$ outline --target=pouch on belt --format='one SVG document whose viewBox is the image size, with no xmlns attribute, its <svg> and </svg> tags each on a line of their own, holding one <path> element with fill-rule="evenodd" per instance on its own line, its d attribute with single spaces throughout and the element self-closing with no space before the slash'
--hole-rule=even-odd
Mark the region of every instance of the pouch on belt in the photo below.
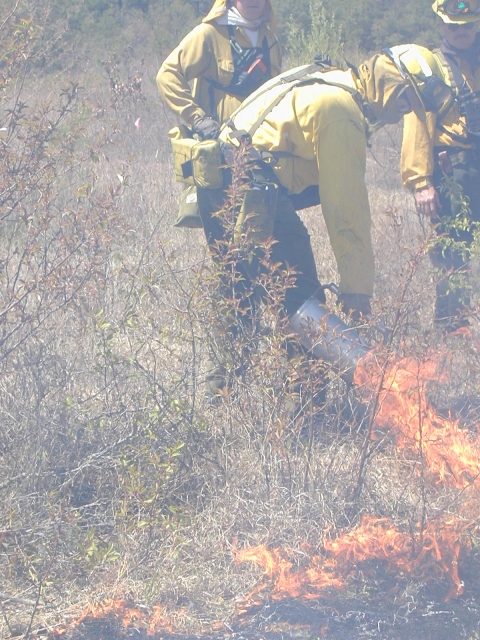
<svg viewBox="0 0 480 640">
<path fill-rule="evenodd" d="M 194 185 L 190 185 L 182 192 L 178 215 L 176 220 L 173 226 L 180 228 L 202 228 L 203 226 L 199 211 L 197 196 L 197 187 Z"/>
<path fill-rule="evenodd" d="M 174 163 L 175 178 L 178 181 L 208 189 L 218 189 L 223 187 L 222 155 L 220 144 L 217 140 L 208 140 L 200 141 L 188 136 L 189 131 L 183 124 L 170 130 L 169 135 L 171 141 Z"/>
<path fill-rule="evenodd" d="M 234 232 L 234 241 L 238 245 L 246 238 L 251 242 L 258 244 L 265 242 L 273 233 L 275 219 L 277 206 L 278 192 L 278 186 L 273 183 L 266 183 L 254 187 L 245 191 L 242 204 L 236 222 Z"/>
<path fill-rule="evenodd" d="M 175 179 L 179 182 L 185 182 L 190 185 L 194 185 L 193 176 L 190 171 L 190 176 L 185 175 L 184 168 L 186 163 L 190 162 L 191 148 L 199 142 L 193 138 L 191 131 L 183 124 L 172 128 L 168 133 L 171 143 L 173 155 Z"/>
</svg>

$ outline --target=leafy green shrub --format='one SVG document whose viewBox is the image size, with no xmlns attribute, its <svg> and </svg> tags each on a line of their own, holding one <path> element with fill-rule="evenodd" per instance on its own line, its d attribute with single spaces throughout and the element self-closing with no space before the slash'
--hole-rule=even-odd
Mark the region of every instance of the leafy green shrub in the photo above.
<svg viewBox="0 0 480 640">
<path fill-rule="evenodd" d="M 334 14 L 327 13 L 323 0 L 311 0 L 309 6 L 310 23 L 308 33 L 293 20 L 287 35 L 286 46 L 290 66 L 296 66 L 303 64 L 312 63 L 316 54 L 327 54 L 334 58 L 341 57 L 345 49 L 342 40 L 342 29 Z"/>
</svg>

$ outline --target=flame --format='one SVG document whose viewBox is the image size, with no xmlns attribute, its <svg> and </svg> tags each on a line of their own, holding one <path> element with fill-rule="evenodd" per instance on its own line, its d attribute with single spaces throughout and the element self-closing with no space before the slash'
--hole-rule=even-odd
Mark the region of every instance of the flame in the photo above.
<svg viewBox="0 0 480 640">
<path fill-rule="evenodd" d="M 53 638 L 60 638 L 84 622 L 95 620 L 103 620 L 111 618 L 120 622 L 122 626 L 126 629 L 132 628 L 145 630 L 147 636 L 152 636 L 156 633 L 161 632 L 172 632 L 173 628 L 165 616 L 161 606 L 155 606 L 151 615 L 145 610 L 141 610 L 125 600 L 117 599 L 107 599 L 100 603 L 89 604 L 80 616 L 68 624 L 57 627 L 53 633 Z"/>
<path fill-rule="evenodd" d="M 346 584 L 343 578 L 332 574 L 330 563 L 315 556 L 311 557 L 309 566 L 303 568 L 293 569 L 293 563 L 288 559 L 286 551 L 280 548 L 268 549 L 264 544 L 257 547 L 239 550 L 234 548 L 234 558 L 237 564 L 248 561 L 253 562 L 261 566 L 268 577 L 269 581 L 256 587 L 246 598 L 250 599 L 271 583 L 275 585 L 270 592 L 270 599 L 275 600 L 281 600 L 287 597 L 301 598 L 306 600 L 317 599 L 322 592 L 329 587 L 336 589 L 342 588 Z"/>
<path fill-rule="evenodd" d="M 294 597 L 307 599 L 325 597 L 327 588 L 341 589 L 350 576 L 369 560 L 381 561 L 389 572 L 404 572 L 421 581 L 446 576 L 451 584 L 447 599 L 460 595 L 464 591 L 458 572 L 458 560 L 462 545 L 461 539 L 472 524 L 453 519 L 444 521 L 427 521 L 415 535 L 402 533 L 389 520 L 364 516 L 359 527 L 332 540 L 325 538 L 323 545 L 324 557 L 312 556 L 307 567 L 294 568 L 285 550 L 278 548 L 270 550 L 264 546 L 233 552 L 237 562 L 253 561 L 263 568 L 268 580 L 248 595 L 240 612 L 246 612 L 255 602 L 254 597 L 268 586 L 272 600 Z M 376 439 L 379 428 L 392 435 L 397 446 L 419 453 L 437 483 L 444 482 L 462 490 L 470 488 L 464 507 L 478 503 L 478 493 L 474 484 L 480 474 L 479 437 L 473 439 L 470 433 L 460 427 L 458 421 L 445 419 L 438 415 L 427 402 L 426 389 L 428 381 L 445 382 L 448 376 L 438 373 L 439 355 L 435 355 L 422 362 L 412 358 L 404 358 L 386 366 L 375 352 L 358 364 L 355 373 L 355 382 L 361 393 L 376 404 L 371 437 Z"/>
<path fill-rule="evenodd" d="M 410 534 L 406 534 L 396 529 L 388 519 L 377 519 L 370 516 L 364 516 L 359 527 L 355 530 L 345 534 L 333 541 L 324 540 L 324 549 L 335 556 L 337 570 L 348 575 L 359 563 L 371 560 L 384 561 L 389 571 L 404 571 L 419 579 L 427 579 L 433 574 L 437 577 L 444 575 L 449 577 L 452 585 L 447 598 L 460 595 L 464 590 L 458 574 L 458 558 L 462 547 L 461 537 L 468 525 L 453 519 L 442 523 L 428 521 L 415 538 Z"/>
<path fill-rule="evenodd" d="M 473 484 L 480 475 L 479 438 L 472 440 L 471 433 L 460 427 L 458 421 L 441 418 L 428 404 L 426 396 L 426 384 L 431 381 L 441 382 L 446 379 L 438 374 L 438 355 L 424 362 L 420 362 L 412 358 L 405 358 L 389 366 L 382 372 L 376 371 L 371 359 L 360 363 L 355 373 L 355 382 L 363 389 L 363 393 L 377 393 L 378 402 L 374 422 L 374 427 L 387 430 L 393 435 L 397 446 L 421 453 L 437 483 L 445 482 L 461 489 Z M 376 437 L 373 429 L 372 437 Z"/>
<path fill-rule="evenodd" d="M 458 573 L 458 559 L 462 546 L 461 537 L 468 526 L 453 520 L 442 523 L 428 522 L 416 536 L 398 531 L 388 519 L 378 519 L 371 516 L 364 516 L 359 527 L 332 540 L 325 538 L 323 544 L 324 556 L 314 555 L 310 557 L 308 566 L 295 568 L 286 551 L 280 548 L 269 549 L 264 545 L 240 550 L 233 548 L 234 558 L 237 564 L 250 561 L 262 567 L 268 580 L 257 586 L 240 604 L 238 610 L 239 615 L 246 613 L 253 607 L 263 602 L 264 598 L 255 598 L 260 592 L 269 589 L 268 598 L 274 601 L 289 598 L 300 598 L 306 600 L 325 598 L 331 589 L 338 590 L 346 586 L 348 578 L 357 572 L 360 566 L 371 560 L 382 561 L 388 572 L 407 573 L 416 579 L 427 581 L 441 577 L 448 577 L 451 586 L 446 599 L 458 596 L 464 591 Z"/>
<path fill-rule="evenodd" d="M 258 594 L 268 589 L 269 600 L 280 600 L 288 597 L 307 599 L 326 597 L 328 589 L 342 589 L 352 575 L 361 570 L 364 574 L 373 568 L 364 565 L 370 561 L 379 561 L 388 572 L 408 573 L 412 579 L 427 581 L 445 577 L 451 585 L 446 599 L 459 596 L 464 590 L 458 572 L 458 558 L 462 549 L 472 546 L 466 534 L 472 527 L 472 520 L 463 522 L 457 519 L 428 521 L 414 533 L 406 534 L 396 528 L 390 520 L 365 515 L 357 528 L 334 539 L 326 537 L 323 542 L 323 556 L 310 556 L 307 566 L 295 567 L 286 550 L 279 548 L 269 549 L 265 546 L 240 550 L 234 549 L 236 563 L 251 561 L 263 568 L 267 581 L 256 587 L 240 604 L 239 613 L 245 613 L 259 602 Z M 475 438 L 455 420 L 443 419 L 427 403 L 426 388 L 428 382 L 447 382 L 447 376 L 438 372 L 439 355 L 434 355 L 422 362 L 412 358 L 404 358 L 386 365 L 376 353 L 370 353 L 355 369 L 355 382 L 359 390 L 375 407 L 371 436 L 375 439 L 380 428 L 392 435 L 398 447 L 408 449 L 420 455 L 437 483 L 445 482 L 461 490 L 470 489 L 464 496 L 464 514 L 478 503 L 478 491 L 474 484 L 480 474 L 479 437 Z"/>
</svg>

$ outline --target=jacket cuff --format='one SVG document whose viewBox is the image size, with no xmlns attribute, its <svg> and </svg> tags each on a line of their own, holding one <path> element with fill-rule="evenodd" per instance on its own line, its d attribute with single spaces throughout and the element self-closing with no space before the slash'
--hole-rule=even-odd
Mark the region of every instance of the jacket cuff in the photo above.
<svg viewBox="0 0 480 640">
<path fill-rule="evenodd" d="M 204 111 L 199 107 L 194 106 L 196 107 L 193 109 L 188 111 L 188 113 L 183 112 L 185 113 L 182 114 L 184 119 L 189 126 L 193 127 L 195 122 L 199 117 L 203 117 L 206 115 Z"/>
<path fill-rule="evenodd" d="M 430 178 L 420 178 L 420 179 L 414 182 L 411 186 L 412 191 L 416 191 L 421 190 L 432 185 Z"/>
</svg>

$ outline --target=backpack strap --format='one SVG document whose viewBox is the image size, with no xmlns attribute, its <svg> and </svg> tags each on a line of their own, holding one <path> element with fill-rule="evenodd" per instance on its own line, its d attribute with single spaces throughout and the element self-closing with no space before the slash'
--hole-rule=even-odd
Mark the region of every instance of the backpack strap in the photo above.
<svg viewBox="0 0 480 640">
<path fill-rule="evenodd" d="M 268 115 L 281 101 L 288 93 L 296 87 L 319 83 L 325 84 L 343 89 L 350 93 L 364 115 L 368 119 L 365 109 L 369 106 L 364 104 L 359 92 L 353 88 L 342 83 L 330 81 L 318 76 L 319 67 L 326 66 L 325 71 L 331 68 L 331 63 L 320 64 L 316 63 L 285 74 L 278 78 L 276 83 L 268 83 L 268 87 L 258 91 L 251 98 L 247 98 L 232 116 L 226 120 L 222 128 L 229 127 L 231 131 L 228 136 L 232 139 L 243 140 L 247 144 L 251 144 L 251 139 Z M 287 85 L 264 110 L 253 124 L 248 131 L 244 130 L 238 130 L 235 126 L 232 117 L 243 108 L 247 106 L 261 95 L 272 88 L 282 84 Z M 287 151 L 261 152 L 250 146 L 249 153 L 249 158 L 263 170 L 270 180 L 281 186 L 272 167 L 272 163 L 282 158 L 291 158 L 295 155 Z M 315 203 L 318 204 L 318 194 L 315 199 Z"/>
<path fill-rule="evenodd" d="M 432 50 L 439 59 L 442 65 L 448 72 L 450 85 L 457 96 L 466 84 L 466 82 L 462 74 L 460 69 L 453 56 L 444 52 L 440 48 Z"/>
<path fill-rule="evenodd" d="M 264 93 L 279 84 L 286 84 L 295 79 L 303 79 L 307 72 L 311 72 L 316 69 L 318 71 L 318 66 L 314 64 L 288 75 L 283 75 L 277 78 L 277 82 L 267 84 L 269 85 L 262 90 L 258 90 L 250 97 L 243 101 L 241 106 L 238 109 L 246 107 L 252 102 Z M 231 117 L 225 121 L 225 125 L 229 126 L 232 130 L 236 129 Z M 291 89 L 288 87 L 284 95 Z"/>
<path fill-rule="evenodd" d="M 462 74 L 460 69 L 453 56 L 445 52 L 440 48 L 433 49 L 433 51 L 440 61 L 443 67 L 447 70 L 448 74 L 449 83 L 454 93 L 454 100 L 458 102 L 459 95 L 466 85 L 466 82 Z M 449 110 L 451 106 L 450 103 L 444 111 L 444 112 L 437 115 L 436 127 L 443 132 L 448 134 L 451 138 L 460 143 L 465 143 L 465 138 L 446 129 L 441 123 L 443 118 Z"/>
<path fill-rule="evenodd" d="M 331 81 L 313 74 L 319 71 L 318 65 L 314 64 L 302 69 L 282 78 L 279 82 L 287 84 L 287 87 L 268 105 L 248 131 L 251 138 L 268 115 L 281 101 L 290 91 L 299 86 L 304 86 L 310 84 L 324 84 L 340 88 L 350 93 L 364 115 L 368 118 L 366 110 L 366 106 L 357 90 L 345 84 Z M 231 119 L 225 124 L 234 123 Z M 254 97 L 258 97 L 258 92 Z M 240 109 L 245 105 L 245 102 Z M 267 88 L 270 89 L 271 85 Z"/>
<path fill-rule="evenodd" d="M 233 25 L 227 25 L 234 67 L 233 77 L 228 85 L 224 85 L 220 82 L 212 78 L 204 77 L 209 84 L 209 89 L 210 109 L 213 115 L 215 113 L 214 88 L 228 94 L 240 98 L 244 98 L 254 91 L 259 85 L 267 80 L 271 78 L 271 69 L 270 50 L 279 43 L 276 37 L 270 46 L 266 35 L 260 46 L 242 48 L 238 43 L 235 37 Z M 263 63 L 263 72 L 258 79 L 251 80 L 247 72 L 258 59 Z"/>
</svg>

